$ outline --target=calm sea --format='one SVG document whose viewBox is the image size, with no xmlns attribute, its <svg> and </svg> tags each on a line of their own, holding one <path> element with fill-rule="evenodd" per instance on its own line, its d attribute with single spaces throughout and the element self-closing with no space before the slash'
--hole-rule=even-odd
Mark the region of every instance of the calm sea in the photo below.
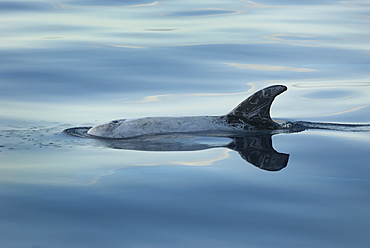
<svg viewBox="0 0 370 248">
<path fill-rule="evenodd" d="M 370 3 L 366 0 L 341 1 L 331 0 L 310 1 L 272 0 L 155 1 L 151 0 L 64 0 L 4 1 L 0 0 L 0 248 L 119 248 L 123 247 L 142 248 L 209 248 L 264 248 L 268 247 L 295 248 L 367 248 L 370 244 L 370 132 L 354 132 L 310 130 L 297 133 L 250 137 L 249 141 L 258 147 L 254 150 L 225 148 L 231 140 L 224 138 L 185 139 L 168 143 L 162 140 L 121 145 L 97 140 L 69 136 L 61 131 L 65 128 L 91 126 L 115 119 L 151 116 L 223 115 L 255 91 L 273 84 L 285 84 L 289 90 L 276 99 L 271 109 L 272 117 L 278 119 L 346 123 L 370 123 Z M 263 162 L 245 158 L 251 155 L 270 154 L 289 158 L 287 164 L 272 171 L 262 167 Z"/>
</svg>

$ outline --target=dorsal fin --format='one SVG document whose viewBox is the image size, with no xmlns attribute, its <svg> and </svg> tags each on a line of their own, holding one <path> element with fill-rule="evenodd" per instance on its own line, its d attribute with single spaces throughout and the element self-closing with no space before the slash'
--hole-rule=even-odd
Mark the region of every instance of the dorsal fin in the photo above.
<svg viewBox="0 0 370 248">
<path fill-rule="evenodd" d="M 255 93 L 242 102 L 235 108 L 231 112 L 224 116 L 226 120 L 231 126 L 240 127 L 246 129 L 254 128 L 265 129 L 274 129 L 280 126 L 270 118 L 270 108 L 273 101 L 275 97 L 287 90 L 287 87 L 283 85 L 275 85 L 263 89 Z"/>
</svg>

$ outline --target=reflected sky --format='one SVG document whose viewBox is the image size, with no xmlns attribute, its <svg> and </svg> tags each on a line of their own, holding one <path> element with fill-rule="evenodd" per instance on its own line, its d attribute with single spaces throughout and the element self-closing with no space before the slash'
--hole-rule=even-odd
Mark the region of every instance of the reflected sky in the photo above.
<svg viewBox="0 0 370 248">
<path fill-rule="evenodd" d="M 70 0 L 66 1 L 60 1 L 63 3 L 71 6 L 75 5 L 80 6 L 78 5 L 87 6 L 141 6 L 150 5 L 157 2 L 149 0 L 127 0 L 121 1 L 111 0 L 107 0 L 103 2 L 98 0 Z"/>
<path fill-rule="evenodd" d="M 300 96 L 299 97 L 304 99 L 319 100 L 338 100 L 345 99 L 351 97 L 347 92 L 336 90 L 338 91 L 334 91 L 324 90 L 326 91 L 320 90 L 313 90 L 315 91 L 311 91 L 307 92 Z"/>
<path fill-rule="evenodd" d="M 25 2 L 25 1 L 16 2 L 14 1 L 1 1 L 0 4 L 0 12 L 4 14 L 11 12 L 22 12 L 43 11 L 50 11 L 53 9 L 51 5 L 47 4 L 46 2 L 30 1 Z"/>
<path fill-rule="evenodd" d="M 271 71 L 284 71 L 303 72 L 311 72 L 316 71 L 318 70 L 307 68 L 302 68 L 283 66 L 264 65 L 252 64 L 248 64 L 230 63 L 226 63 L 226 65 L 231 66 L 242 69 L 256 70 Z"/>
<path fill-rule="evenodd" d="M 370 75 L 369 43 L 370 5 L 366 0 L 343 1 L 326 0 L 322 1 L 260 0 L 153 1 L 148 0 L 108 1 L 63 0 L 0 1 L 1 40 L 0 45 L 0 227 L 0 247 L 77 247 L 81 248 L 110 247 L 226 247 L 345 248 L 350 247 L 367 248 L 369 243 L 369 133 L 312 130 L 300 133 L 274 135 L 271 139 L 275 150 L 283 154 L 290 154 L 288 167 L 274 172 L 263 170 L 243 159 L 242 150 L 224 148 L 225 140 L 209 140 L 199 143 L 215 145 L 212 149 L 184 151 L 151 151 L 115 149 L 94 140 L 67 136 L 62 130 L 70 127 L 95 125 L 112 119 L 151 116 L 215 115 L 226 114 L 254 91 L 273 84 L 284 84 L 290 89 L 277 99 L 271 109 L 273 119 L 352 123 L 369 123 Z"/>
<path fill-rule="evenodd" d="M 344 247 L 355 244 L 360 248 L 367 244 L 368 210 L 369 197 L 366 190 L 369 186 L 369 166 L 364 166 L 368 143 L 368 135 L 359 140 L 352 134 L 346 137 L 337 132 L 310 132 L 305 134 L 279 135 L 273 139 L 279 150 L 290 151 L 292 164 L 280 174 L 272 174 L 238 162 L 240 158 L 234 153 L 230 153 L 226 163 L 220 156 L 226 155 L 224 150 L 213 149 L 203 153 L 190 152 L 186 154 L 189 162 L 215 158 L 212 165 L 199 166 L 171 165 L 181 154 L 177 153 L 147 154 L 133 152 L 95 149 L 93 154 L 91 150 L 76 146 L 72 149 L 58 148 L 45 153 L 40 149 L 35 149 L 20 156 L 14 151 L 7 152 L 6 163 L 13 166 L 7 170 L 3 167 L 1 175 L 14 183 L 6 184 L 6 179 L 1 182 L 0 195 L 4 202 L 0 208 L 13 214 L 2 215 L 3 224 L 8 224 L 4 230 L 2 242 L 25 246 L 30 243 L 62 247 L 58 245 L 77 242 L 84 247 L 97 247 L 108 244 L 112 246 L 155 243 L 168 248 L 178 241 L 181 247 L 192 245 L 200 247 L 222 243 L 220 247 L 229 245 L 250 244 L 272 246 L 276 243 L 293 248 L 300 243 L 317 244 L 321 247 Z M 21 160 L 29 161 L 24 168 L 28 173 L 24 178 L 14 177 Z M 267 230 L 276 237 L 273 241 L 258 234 Z M 15 234 L 19 235 L 20 230 L 27 231 L 20 239 L 14 239 Z M 77 234 L 76 241 L 64 239 Z M 63 161 L 52 161 L 57 156 L 63 156 Z M 351 235 L 338 237 L 338 232 Z M 326 147 L 324 155 L 321 150 L 321 145 Z M 101 235 L 92 235 L 97 229 Z M 154 160 L 161 164 L 149 164 Z M 145 233 L 146 239 L 139 238 Z M 199 242 L 208 243 L 202 246 Z M 232 240 L 227 239 L 231 234 Z M 291 234 L 288 238 L 286 232 Z"/>
<path fill-rule="evenodd" d="M 271 71 L 270 76 L 279 80 L 283 77 L 287 80 L 315 78 L 320 78 L 348 76 L 349 73 L 356 74 L 356 78 L 367 75 L 366 65 L 368 58 L 365 53 L 332 49 L 310 48 L 303 49 L 286 45 L 242 45 L 210 45 L 147 49 L 132 49 L 125 47 L 109 47 L 60 50 L 55 49 L 20 51 L 1 51 L 1 60 L 4 65 L 0 70 L 1 75 L 5 80 L 1 84 L 2 99 L 9 98 L 32 98 L 34 94 L 23 95 L 22 91 L 33 92 L 45 97 L 52 96 L 58 98 L 62 96 L 81 96 L 97 92 L 105 94 L 121 92 L 146 90 L 151 92 L 166 93 L 176 90 L 187 91 L 198 84 L 198 91 L 209 92 L 215 91 L 214 86 L 221 92 L 239 86 L 241 81 L 245 83 L 266 79 L 264 70 Z M 215 50 L 221 51 L 206 60 L 206 55 Z M 282 66 L 280 55 L 285 54 L 285 62 Z M 272 57 L 265 59 L 264 53 L 270 53 Z M 167 85 L 164 89 L 158 89 L 158 85 Z M 314 63 L 318 58 L 323 65 Z M 305 72 L 303 76 L 295 72 Z M 237 69 L 226 68 L 231 65 Z M 227 79 L 228 85 L 222 85 Z M 183 78 L 176 78 L 180 73 Z M 239 68 L 253 70 L 244 71 Z M 293 73 L 281 73 L 285 71 Z M 359 66 L 348 66 L 354 64 Z M 28 83 L 31 79 L 32 85 Z M 226 77 L 225 72 L 229 73 Z"/>
<path fill-rule="evenodd" d="M 284 3 L 278 7 L 250 8 L 259 4 L 265 6 L 267 2 L 238 1 L 228 2 L 218 1 L 210 3 L 206 1 L 201 2 L 191 1 L 187 5 L 168 2 L 134 1 L 104 1 L 104 7 L 100 1 L 79 1 L 60 1 L 51 4 L 45 1 L 21 2 L 13 2 L 5 1 L 1 3 L 7 12 L 27 10 L 23 15 L 29 22 L 23 22 L 13 15 L 2 15 L 2 22 L 12 22 L 11 29 L 5 28 L 8 32 L 13 29 L 13 38 L 6 35 L 1 47 L 14 47 L 15 43 L 21 47 L 40 47 L 84 41 L 91 44 L 99 44 L 104 43 L 131 46 L 148 46 L 220 42 L 224 43 L 243 42 L 279 42 L 288 44 L 322 46 L 334 46 L 355 49 L 369 49 L 366 39 L 366 35 L 361 31 L 368 23 L 366 16 L 366 8 L 370 8 L 366 2 L 354 1 L 350 4 L 343 2 L 331 1 L 319 3 L 301 2 L 305 7 L 303 15 L 300 5 Z M 165 37 L 157 36 L 140 39 L 145 29 L 178 29 L 178 33 Z M 63 37 L 59 42 L 40 42 L 41 37 Z M 209 21 L 202 17 L 215 15 L 219 17 Z M 348 17 L 344 22 L 339 16 L 343 13 Z M 350 42 L 343 38 L 349 35 L 353 37 Z M 32 9 L 38 11 L 37 15 L 32 14 Z M 104 8 L 104 12 L 99 11 L 99 5 Z M 177 18 L 180 16 L 187 16 L 192 18 Z M 75 28 L 79 28 L 79 32 L 74 32 Z M 137 7 L 131 8 L 125 8 L 133 5 Z M 124 7 L 118 9 L 117 5 Z M 145 19 L 141 18 L 144 13 Z"/>
</svg>

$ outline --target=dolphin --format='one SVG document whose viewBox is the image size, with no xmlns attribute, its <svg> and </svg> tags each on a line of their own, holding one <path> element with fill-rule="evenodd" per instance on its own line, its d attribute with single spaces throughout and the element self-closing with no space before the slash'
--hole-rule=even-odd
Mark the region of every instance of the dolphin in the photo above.
<svg viewBox="0 0 370 248">
<path fill-rule="evenodd" d="M 272 120 L 270 116 L 270 109 L 275 97 L 287 90 L 287 87 L 283 85 L 273 85 L 258 91 L 236 106 L 232 111 L 225 115 L 217 116 L 196 116 L 174 117 L 148 117 L 132 119 L 124 119 L 114 120 L 104 124 L 94 126 L 87 131 L 89 135 L 97 137 L 119 139 L 129 138 L 147 135 L 153 135 L 175 133 L 209 133 L 225 134 L 241 132 L 248 130 L 273 130 L 286 129 L 287 123 L 278 123 Z"/>
<path fill-rule="evenodd" d="M 74 127 L 63 130 L 66 134 L 83 138 L 91 138 L 109 148 L 148 151 L 187 151 L 200 150 L 220 147 L 224 147 L 238 152 L 243 159 L 261 169 L 271 171 L 277 171 L 287 166 L 289 154 L 277 152 L 272 145 L 272 136 L 279 133 L 288 133 L 299 132 L 309 129 L 322 129 L 355 132 L 370 132 L 370 124 L 347 124 L 300 121 L 287 121 L 275 122 L 270 115 L 270 109 L 275 97 L 287 90 L 285 85 L 273 85 L 258 91 L 246 99 L 225 115 L 217 116 L 160 117 L 148 117 L 132 119 L 121 119 L 91 127 Z M 213 138 L 207 140 L 209 136 Z"/>
</svg>

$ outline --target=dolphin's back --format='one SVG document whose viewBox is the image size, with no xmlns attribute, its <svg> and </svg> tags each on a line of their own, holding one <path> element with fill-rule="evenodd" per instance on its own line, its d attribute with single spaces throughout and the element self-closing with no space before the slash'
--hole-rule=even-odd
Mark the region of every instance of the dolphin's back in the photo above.
<svg viewBox="0 0 370 248">
<path fill-rule="evenodd" d="M 149 135 L 173 133 L 206 132 L 225 132 L 242 131 L 252 129 L 265 129 L 269 130 L 281 128 L 280 124 L 274 122 L 270 116 L 270 108 L 273 101 L 276 96 L 287 90 L 286 86 L 276 85 L 262 89 L 246 99 L 230 112 L 226 115 L 220 116 L 200 116 L 178 117 L 147 117 L 135 119 L 125 119 L 113 121 L 108 123 L 92 127 L 87 133 L 94 136 L 109 138 L 130 138 L 145 135 Z"/>
<path fill-rule="evenodd" d="M 91 135 L 110 138 L 127 138 L 148 135 L 178 133 L 203 132 L 230 132 L 235 130 L 236 128 L 228 125 L 222 118 L 215 116 L 188 116 L 184 117 L 147 117 L 134 119 L 122 120 L 115 122 L 115 121 L 93 127 L 87 132 Z"/>
</svg>

